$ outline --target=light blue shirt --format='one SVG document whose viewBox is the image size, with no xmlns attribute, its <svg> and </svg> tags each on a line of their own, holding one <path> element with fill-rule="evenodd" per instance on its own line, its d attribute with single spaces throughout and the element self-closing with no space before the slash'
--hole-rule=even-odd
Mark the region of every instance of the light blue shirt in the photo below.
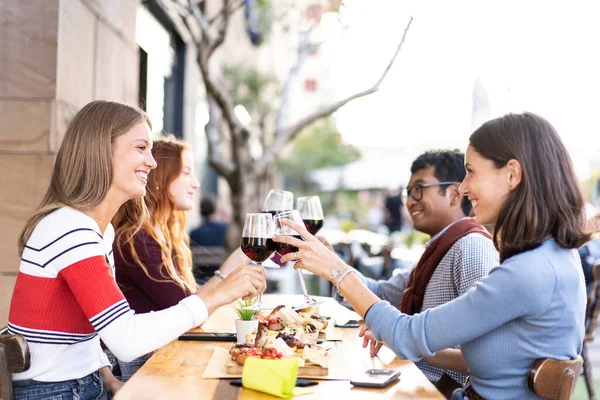
<svg viewBox="0 0 600 400">
<path fill-rule="evenodd" d="M 582 347 L 586 302 L 586 294 L 581 264 L 577 251 L 561 249 L 553 239 L 549 239 L 536 249 L 513 256 L 494 269 L 464 295 L 450 302 L 412 316 L 400 313 L 395 307 L 384 301 L 374 304 L 366 315 L 366 323 L 377 339 L 386 343 L 399 357 L 418 361 L 424 356 L 432 356 L 437 351 L 459 345 L 470 372 L 472 385 L 477 392 L 486 399 L 535 399 L 539 398 L 528 388 L 527 379 L 528 369 L 536 358 L 573 359 L 580 354 Z"/>
<path fill-rule="evenodd" d="M 427 285 L 424 295 L 422 307 L 419 312 L 442 305 L 466 293 L 475 283 L 488 274 L 491 269 L 499 264 L 498 254 L 493 244 L 492 240 L 479 233 L 471 233 L 456 241 L 440 261 Z M 399 309 L 403 292 L 406 288 L 409 276 L 411 271 L 404 271 L 386 280 L 375 280 L 368 278 L 357 272 L 358 276 L 369 289 L 380 298 L 389 302 Z M 453 371 L 436 367 L 423 361 L 416 362 L 416 364 L 430 381 L 436 384 L 444 372 L 461 385 L 465 382 L 466 376 Z M 446 233 L 448 229 L 463 218 L 452 223 L 437 234 L 426 243 L 426 248 L 434 241 Z M 347 307 L 351 307 L 337 291 L 334 286 L 333 295 L 337 300 Z"/>
</svg>

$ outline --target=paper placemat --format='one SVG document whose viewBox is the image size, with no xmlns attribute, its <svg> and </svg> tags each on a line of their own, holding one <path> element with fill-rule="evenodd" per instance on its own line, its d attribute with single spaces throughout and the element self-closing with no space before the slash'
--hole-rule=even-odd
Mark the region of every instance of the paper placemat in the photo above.
<svg viewBox="0 0 600 400">
<path fill-rule="evenodd" d="M 350 380 L 355 376 L 359 376 L 366 370 L 370 368 L 382 368 L 387 364 L 377 358 L 371 358 L 367 349 L 346 346 L 341 342 L 327 342 L 324 347 L 331 347 L 332 358 L 330 360 L 329 365 L 328 374 L 324 376 L 304 376 L 298 373 L 298 377 L 314 379 L 331 380 Z M 228 350 L 217 346 L 215 347 L 212 355 L 202 375 L 202 379 L 239 378 L 242 374 L 227 374 L 227 365 L 231 359 Z"/>
</svg>

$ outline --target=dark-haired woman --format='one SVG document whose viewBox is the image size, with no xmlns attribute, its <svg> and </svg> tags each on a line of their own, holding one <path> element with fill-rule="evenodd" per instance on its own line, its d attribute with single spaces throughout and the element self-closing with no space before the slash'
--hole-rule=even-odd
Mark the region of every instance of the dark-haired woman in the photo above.
<svg viewBox="0 0 600 400">
<path fill-rule="evenodd" d="M 415 361 L 423 359 L 436 365 L 469 373 L 471 377 L 465 388 L 469 398 L 502 399 L 538 399 L 527 387 L 527 371 L 536 358 L 570 359 L 577 357 L 582 348 L 586 294 L 583 276 L 577 250 L 590 236 L 584 232 L 583 200 L 569 155 L 554 128 L 545 119 L 533 114 L 512 114 L 487 122 L 472 134 L 466 154 L 466 176 L 460 189 L 472 202 L 477 223 L 494 225 L 494 241 L 502 262 L 466 294 L 444 305 L 410 316 L 401 313 L 393 306 L 381 300 L 366 288 L 347 266 L 301 226 L 286 222 L 303 235 L 305 242 L 288 237 L 275 237 L 276 241 L 297 245 L 300 251 L 284 256 L 282 261 L 299 260 L 295 265 L 329 279 L 352 306 L 365 320 L 375 339 L 382 341 L 400 357 Z M 459 344 L 462 350 L 443 350 Z"/>
</svg>

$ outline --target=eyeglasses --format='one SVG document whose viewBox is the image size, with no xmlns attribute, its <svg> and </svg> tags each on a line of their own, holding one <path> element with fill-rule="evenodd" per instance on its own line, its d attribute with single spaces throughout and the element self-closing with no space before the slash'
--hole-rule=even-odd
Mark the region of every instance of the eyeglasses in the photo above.
<svg viewBox="0 0 600 400">
<path fill-rule="evenodd" d="M 405 189 L 401 193 L 403 203 L 406 204 L 408 197 L 409 196 L 416 201 L 420 201 L 423 196 L 423 189 L 428 187 L 441 186 L 446 186 L 456 184 L 460 184 L 460 182 L 437 182 L 439 183 L 419 184 L 413 185 L 412 187 Z"/>
</svg>

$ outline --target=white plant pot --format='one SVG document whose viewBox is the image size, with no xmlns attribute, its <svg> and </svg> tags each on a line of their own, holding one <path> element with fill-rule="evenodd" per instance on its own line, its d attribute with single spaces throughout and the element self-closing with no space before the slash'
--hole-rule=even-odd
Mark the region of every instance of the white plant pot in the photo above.
<svg viewBox="0 0 600 400">
<path fill-rule="evenodd" d="M 246 335 L 254 331 L 257 331 L 258 327 L 258 320 L 254 320 L 246 321 L 239 319 L 235 321 L 237 339 L 237 343 L 246 343 Z"/>
</svg>

